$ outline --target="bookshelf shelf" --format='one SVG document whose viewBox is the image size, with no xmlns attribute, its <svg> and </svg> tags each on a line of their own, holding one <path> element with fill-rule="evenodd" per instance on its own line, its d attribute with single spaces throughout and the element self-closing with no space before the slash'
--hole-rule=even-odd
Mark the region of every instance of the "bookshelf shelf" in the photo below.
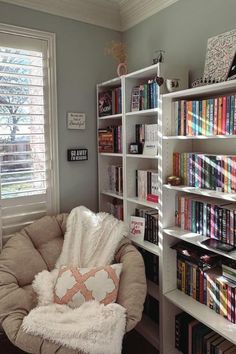
<svg viewBox="0 0 236 354">
<path fill-rule="evenodd" d="M 159 205 L 160 204 L 151 202 L 144 200 L 142 200 L 136 197 L 132 197 L 134 198 L 127 198 L 127 201 L 133 203 L 148 207 L 159 210 Z"/>
<path fill-rule="evenodd" d="M 123 196 L 113 192 L 104 190 L 101 192 L 104 196 L 105 195 L 116 198 L 122 200 L 123 200 Z"/>
<path fill-rule="evenodd" d="M 110 80 L 104 82 L 97 85 L 98 88 L 101 89 L 108 87 L 109 88 L 111 87 L 115 87 L 121 85 L 121 78 L 119 77 L 115 77 L 117 78 L 114 78 Z"/>
<path fill-rule="evenodd" d="M 144 314 L 140 323 L 137 325 L 136 330 L 149 342 L 158 350 L 159 350 L 159 339 L 158 335 L 159 331 L 158 324 L 154 323 L 151 319 Z"/>
<path fill-rule="evenodd" d="M 104 120 L 113 119 L 122 118 L 122 114 L 113 114 L 115 115 L 110 115 L 106 116 L 98 117 L 99 120 Z"/>
<path fill-rule="evenodd" d="M 207 239 L 208 239 L 208 237 L 182 229 L 178 227 L 174 226 L 163 229 L 163 232 L 168 235 L 176 238 L 180 240 L 188 242 L 202 248 L 212 251 L 216 253 L 232 259 L 236 260 L 236 251 L 233 251 L 229 253 L 226 253 L 219 250 L 213 250 L 205 245 L 201 244 L 201 242 Z"/>
<path fill-rule="evenodd" d="M 216 332 L 227 339 L 231 342 L 236 345 L 236 338 L 235 333 L 236 329 L 236 325 L 231 323 L 225 319 L 221 316 L 217 314 L 206 306 L 198 302 L 189 296 L 177 289 L 169 292 L 165 294 L 165 297 L 172 303 L 177 306 L 184 311 L 188 313 L 198 320 L 203 323 Z"/>
<path fill-rule="evenodd" d="M 156 116 L 156 114 L 157 114 L 159 110 L 158 108 L 155 108 L 153 109 L 142 110 L 138 111 L 128 112 L 124 115 L 127 117 L 134 116 Z"/>
<path fill-rule="evenodd" d="M 159 286 L 153 282 L 149 280 L 147 280 L 147 293 L 155 299 L 159 301 Z"/>
<path fill-rule="evenodd" d="M 124 156 L 120 153 L 99 153 L 100 156 L 109 156 L 120 157 Z"/>
<path fill-rule="evenodd" d="M 160 247 L 148 241 L 146 241 L 137 237 L 129 235 L 129 237 L 128 237 L 135 245 L 144 249 L 149 252 L 158 256 L 160 255 Z"/>
<path fill-rule="evenodd" d="M 148 67 L 143 68 L 134 72 L 127 74 L 126 77 L 128 79 L 144 79 L 152 77 L 157 75 L 157 74 L 160 69 L 160 64 L 156 64 Z"/>
<path fill-rule="evenodd" d="M 178 186 L 173 186 L 166 184 L 164 184 L 163 187 L 164 189 L 188 193 L 200 195 L 210 197 L 227 200 L 229 201 L 236 202 L 236 194 L 220 192 L 211 190 L 196 188 L 197 187 Z"/>
<path fill-rule="evenodd" d="M 197 136 L 163 136 L 163 140 L 200 140 L 217 139 L 223 139 L 221 140 L 230 139 L 236 139 L 236 135 L 211 135 L 213 136 L 207 135 L 199 135 Z"/>
<path fill-rule="evenodd" d="M 211 95 L 218 95 L 230 93 L 234 92 L 236 88 L 236 80 L 231 80 L 233 81 L 228 81 L 204 86 L 183 90 L 163 95 L 163 98 L 179 99 L 180 98 L 201 97 Z"/>
<path fill-rule="evenodd" d="M 134 158 L 149 159 L 158 159 L 159 157 L 158 155 L 154 156 L 147 155 L 137 154 L 127 154 L 126 157 L 129 158 Z"/>
</svg>

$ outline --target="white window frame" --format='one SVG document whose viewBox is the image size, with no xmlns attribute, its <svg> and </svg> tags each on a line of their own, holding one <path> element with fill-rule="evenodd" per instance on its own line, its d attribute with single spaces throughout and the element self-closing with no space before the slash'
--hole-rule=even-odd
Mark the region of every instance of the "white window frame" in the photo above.
<svg viewBox="0 0 236 354">
<path fill-rule="evenodd" d="M 0 33 L 9 34 L 17 36 L 42 40 L 47 42 L 48 78 L 48 85 L 47 89 L 48 93 L 48 109 L 49 133 L 50 134 L 49 139 L 51 155 L 50 157 L 52 173 L 50 174 L 52 179 L 48 182 L 53 186 L 53 195 L 51 195 L 51 202 L 53 213 L 55 214 L 59 213 L 60 209 L 59 177 L 58 148 L 58 123 L 57 100 L 57 88 L 56 65 L 56 34 L 54 33 L 47 32 L 26 28 L 0 23 Z"/>
</svg>

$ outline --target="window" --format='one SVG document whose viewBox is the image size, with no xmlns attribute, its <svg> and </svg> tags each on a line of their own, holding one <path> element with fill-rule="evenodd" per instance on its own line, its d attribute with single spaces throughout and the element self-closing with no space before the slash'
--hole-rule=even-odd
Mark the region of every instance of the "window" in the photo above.
<svg viewBox="0 0 236 354">
<path fill-rule="evenodd" d="M 10 29 L 0 25 L 0 202 L 1 222 L 0 233 L 1 239 L 20 229 L 46 214 L 58 212 L 57 129 L 57 124 L 55 94 L 55 76 L 52 69 L 48 63 L 52 61 L 54 36 L 36 31 L 20 30 Z"/>
</svg>

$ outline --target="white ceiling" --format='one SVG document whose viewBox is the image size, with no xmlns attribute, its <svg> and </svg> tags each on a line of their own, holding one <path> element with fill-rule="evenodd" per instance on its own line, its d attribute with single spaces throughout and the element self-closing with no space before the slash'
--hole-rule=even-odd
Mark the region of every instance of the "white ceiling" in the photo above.
<svg viewBox="0 0 236 354">
<path fill-rule="evenodd" d="M 166 7 L 174 3 L 179 0 L 0 0 L 9 3 L 49 13 L 61 16 L 104 27 L 120 31 L 124 31 L 128 29 Z"/>
</svg>

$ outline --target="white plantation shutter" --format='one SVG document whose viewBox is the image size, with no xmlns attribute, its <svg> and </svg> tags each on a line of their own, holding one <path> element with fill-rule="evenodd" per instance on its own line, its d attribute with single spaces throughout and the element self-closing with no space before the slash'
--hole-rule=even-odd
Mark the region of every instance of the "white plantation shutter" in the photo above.
<svg viewBox="0 0 236 354">
<path fill-rule="evenodd" d="M 52 156 L 52 136 L 50 131 L 51 123 L 48 86 L 50 69 L 48 65 L 48 45 L 47 41 L 4 33 L 0 33 L 0 211 L 1 215 L 0 234 L 0 239 L 5 238 L 48 213 L 58 212 L 53 196 L 57 191 L 53 183 L 56 171 L 52 171 L 52 160 L 56 156 Z"/>
</svg>

